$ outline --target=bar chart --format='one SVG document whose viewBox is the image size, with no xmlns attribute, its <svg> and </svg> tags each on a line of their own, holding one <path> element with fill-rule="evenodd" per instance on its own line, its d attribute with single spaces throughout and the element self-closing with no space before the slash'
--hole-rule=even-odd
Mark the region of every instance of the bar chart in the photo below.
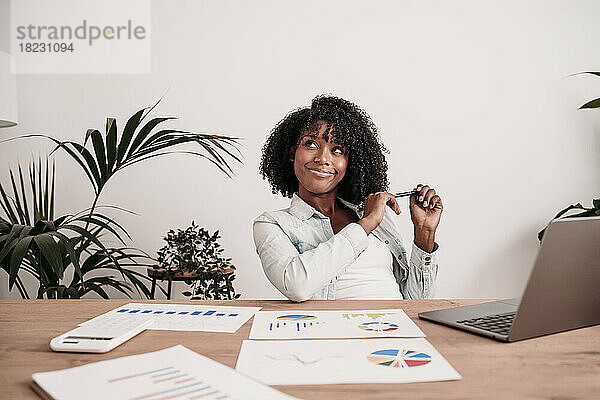
<svg viewBox="0 0 600 400">
<path fill-rule="evenodd" d="M 182 400 L 298 400 L 239 374 L 228 367 L 181 346 L 177 345 L 163 350 L 101 361 L 57 371 L 32 374 L 33 381 L 51 398 L 66 400 L 79 400 L 83 398 L 93 400 L 165 400 L 169 399 Z"/>
<path fill-rule="evenodd" d="M 155 330 L 172 330 L 195 331 L 224 332 L 234 333 L 258 311 L 261 307 L 240 307 L 214 306 L 187 304 L 174 304 L 130 303 L 112 310 L 82 324 L 83 325 L 102 319 L 116 320 L 129 319 L 152 319 L 153 323 L 148 329 Z"/>
</svg>

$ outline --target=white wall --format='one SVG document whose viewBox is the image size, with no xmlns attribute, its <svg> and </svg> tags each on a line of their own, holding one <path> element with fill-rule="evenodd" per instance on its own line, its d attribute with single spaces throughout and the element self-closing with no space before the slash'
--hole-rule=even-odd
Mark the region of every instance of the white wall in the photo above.
<svg viewBox="0 0 600 400">
<path fill-rule="evenodd" d="M 244 163 L 231 181 L 201 159 L 179 156 L 150 161 L 119 174 L 110 183 L 99 202 L 136 210 L 138 217 L 120 216 L 138 247 L 152 253 L 162 245 L 162 237 L 170 228 L 187 226 L 192 219 L 211 230 L 220 229 L 224 248 L 238 268 L 236 286 L 245 298 L 280 298 L 264 276 L 252 244 L 251 220 L 265 209 L 283 208 L 290 201 L 273 195 L 258 174 L 259 151 L 269 130 L 291 109 L 308 104 L 315 94 L 331 93 L 358 103 L 374 118 L 391 153 L 388 157 L 392 190 L 407 190 L 419 182 L 429 183 L 443 196 L 445 207 L 437 237 L 441 260 L 437 298 L 519 296 L 537 251 L 536 234 L 555 213 L 570 203 L 589 202 L 600 194 L 600 112 L 580 111 L 577 107 L 600 94 L 600 78 L 566 75 L 600 68 L 598 1 L 374 1 L 214 1 L 152 1 L 152 74 L 142 75 L 19 75 L 19 127 L 0 130 L 0 139 L 30 132 L 44 132 L 63 139 L 80 140 L 88 127 L 103 128 L 105 117 L 116 116 L 120 122 L 140 108 L 150 105 L 170 87 L 156 114 L 180 116 L 172 126 L 244 137 Z M 57 213 L 80 211 L 91 204 L 92 193 L 80 170 L 66 156 L 57 156 Z M 50 144 L 32 140 L 0 144 L 0 180 L 7 183 L 8 167 L 50 150 Z M 1 50 L 8 50 L 8 0 L 0 0 Z M 412 232 L 407 204 L 398 220 L 408 241 Z M 7 293 L 7 276 L 0 274 L 0 298 L 18 297 L 17 292 Z"/>
</svg>

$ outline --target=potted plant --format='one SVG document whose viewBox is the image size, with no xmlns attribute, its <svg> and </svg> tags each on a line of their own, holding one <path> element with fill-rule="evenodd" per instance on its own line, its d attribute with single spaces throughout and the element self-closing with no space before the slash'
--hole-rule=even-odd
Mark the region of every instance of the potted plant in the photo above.
<svg viewBox="0 0 600 400">
<path fill-rule="evenodd" d="M 151 294 L 144 282 L 150 278 L 128 267 L 152 266 L 154 261 L 141 250 L 125 246 L 124 238 L 131 239 L 123 227 L 112 218 L 98 211 L 107 208 L 122 210 L 118 207 L 98 205 L 99 198 L 111 177 L 130 166 L 148 159 L 178 153 L 200 157 L 211 162 L 228 177 L 232 174 L 231 161 L 241 162 L 237 138 L 220 135 L 165 128 L 160 125 L 175 117 L 156 117 L 144 121 L 159 103 L 153 106 L 141 109 L 129 118 L 120 133 L 115 118 L 107 118 L 105 132 L 95 129 L 88 129 L 82 142 L 64 141 L 42 134 L 31 134 L 4 140 L 0 142 L 33 137 L 49 139 L 56 145 L 54 151 L 61 149 L 71 157 L 86 175 L 94 191 L 91 207 L 80 212 L 54 217 L 55 167 L 49 168 L 48 158 L 30 164 L 28 177 L 24 178 L 21 166 L 14 170 L 9 170 L 10 184 L 4 187 L 0 183 L 0 267 L 9 276 L 9 291 L 16 286 L 22 298 L 31 298 L 20 276 L 26 272 L 39 282 L 36 298 L 78 298 L 92 291 L 104 298 L 109 298 L 106 287 L 111 287 L 130 297 L 135 292 L 150 299 Z M 109 246 L 106 234 L 120 241 L 119 247 Z M 73 267 L 73 278 L 69 283 L 64 281 L 65 271 Z"/>
<path fill-rule="evenodd" d="M 167 279 L 172 279 L 178 276 L 183 277 L 184 282 L 190 286 L 190 291 L 186 291 L 181 294 L 189 297 L 193 300 L 200 300 L 213 299 L 217 300 L 226 299 L 231 300 L 241 296 L 235 292 L 232 282 L 235 278 L 234 272 L 235 267 L 231 262 L 231 258 L 222 257 L 223 250 L 218 242 L 220 238 L 218 230 L 211 235 L 208 230 L 198 226 L 192 220 L 192 225 L 184 230 L 170 230 L 164 238 L 167 244 L 158 251 L 158 265 L 154 268 L 166 271 Z"/>
<path fill-rule="evenodd" d="M 559 212 L 553 219 L 556 219 L 561 217 L 566 218 L 580 217 L 595 216 L 600 216 L 600 198 L 592 200 L 592 205 L 590 208 L 584 207 L 580 202 L 575 205 L 571 205 L 564 209 Z M 538 233 L 538 240 L 541 242 L 547 226 L 543 230 Z M 574 214 L 564 215 L 568 212 L 572 210 L 577 210 L 577 209 L 585 211 L 578 213 Z"/>
</svg>

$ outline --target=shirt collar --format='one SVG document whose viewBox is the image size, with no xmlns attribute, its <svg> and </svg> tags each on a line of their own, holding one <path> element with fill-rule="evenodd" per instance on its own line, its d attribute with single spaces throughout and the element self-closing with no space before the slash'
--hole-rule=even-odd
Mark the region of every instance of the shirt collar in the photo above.
<svg viewBox="0 0 600 400">
<path fill-rule="evenodd" d="M 307 203 L 303 199 L 299 197 L 297 192 L 293 194 L 289 211 L 291 214 L 302 220 L 306 220 L 311 217 L 315 214 L 321 218 L 326 218 L 323 214 Z M 360 217 L 362 213 L 360 213 L 357 206 L 339 197 L 337 197 L 338 200 L 351 209 Z"/>
</svg>

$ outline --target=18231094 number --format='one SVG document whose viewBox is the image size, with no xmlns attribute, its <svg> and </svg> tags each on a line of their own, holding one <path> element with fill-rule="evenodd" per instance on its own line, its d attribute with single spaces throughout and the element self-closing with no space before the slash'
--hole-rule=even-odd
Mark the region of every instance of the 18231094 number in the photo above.
<svg viewBox="0 0 600 400">
<path fill-rule="evenodd" d="M 54 43 L 48 42 L 29 42 L 25 43 L 19 43 L 20 51 L 28 53 L 36 53 L 53 52 L 57 53 L 62 52 L 73 52 L 74 50 L 73 43 L 55 42 Z"/>
</svg>

